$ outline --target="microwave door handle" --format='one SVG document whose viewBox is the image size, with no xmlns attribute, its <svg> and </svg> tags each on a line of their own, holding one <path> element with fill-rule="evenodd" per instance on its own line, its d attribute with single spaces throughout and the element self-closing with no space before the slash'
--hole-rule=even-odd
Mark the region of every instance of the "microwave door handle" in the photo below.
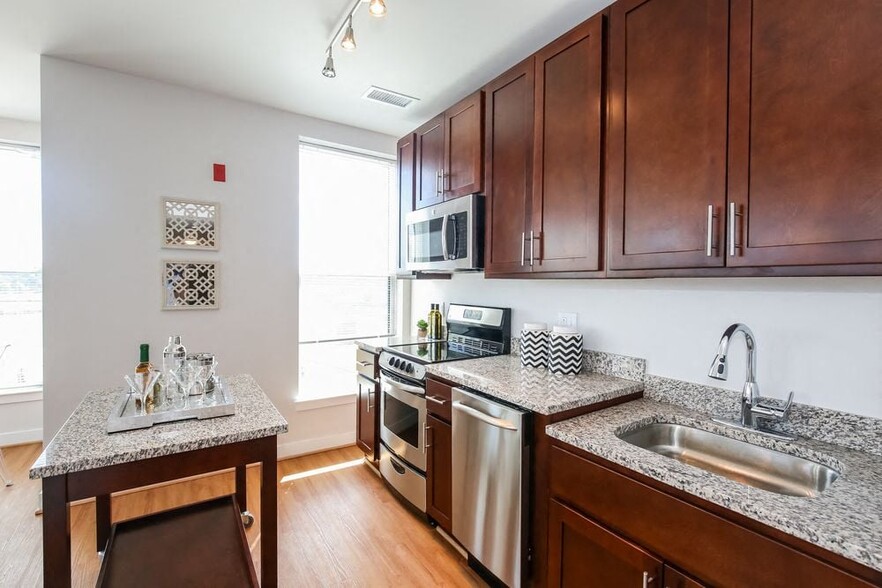
<svg viewBox="0 0 882 588">
<path fill-rule="evenodd" d="M 449 215 L 445 214 L 442 219 L 441 236 L 442 254 L 444 261 L 448 260 L 447 234 L 449 222 Z"/>
</svg>

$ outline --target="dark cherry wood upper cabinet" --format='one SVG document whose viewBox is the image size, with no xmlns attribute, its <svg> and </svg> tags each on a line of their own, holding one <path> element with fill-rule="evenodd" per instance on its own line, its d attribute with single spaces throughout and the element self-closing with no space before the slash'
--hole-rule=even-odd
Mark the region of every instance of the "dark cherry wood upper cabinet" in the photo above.
<svg viewBox="0 0 882 588">
<path fill-rule="evenodd" d="M 533 272 L 597 271 L 602 269 L 602 192 L 601 179 L 604 102 L 603 95 L 604 15 L 597 15 L 541 50 L 535 56 L 535 134 L 532 205 L 532 235 L 527 235 L 528 245 L 534 247 Z"/>
<path fill-rule="evenodd" d="M 485 131 L 485 187 L 486 197 L 485 256 L 485 275 L 525 273 L 531 270 L 526 261 L 526 248 L 525 237 L 530 229 L 532 200 L 532 173 L 534 114 L 534 61 L 532 57 L 508 71 L 485 87 L 486 112 Z"/>
<path fill-rule="evenodd" d="M 649 587 L 656 588 L 662 586 L 663 563 L 647 552 L 557 501 L 551 500 L 549 512 L 549 551 L 548 588 L 563 588 Z"/>
<path fill-rule="evenodd" d="M 729 25 L 729 0 L 620 0 L 611 6 L 609 57 L 608 226 L 609 266 L 612 270 L 717 267 L 724 265 L 721 233 L 727 186 L 727 122 Z M 829 12 L 819 12 L 822 21 L 829 23 Z"/>
<path fill-rule="evenodd" d="M 673 568 L 665 564 L 664 569 L 664 580 L 663 584 L 664 588 L 705 588 L 703 584 L 702 584 Z"/>
<path fill-rule="evenodd" d="M 444 115 L 439 115 L 415 131 L 416 141 L 416 196 L 413 208 L 419 209 L 443 201 L 444 197 L 442 171 L 444 166 L 445 134 Z"/>
<path fill-rule="evenodd" d="M 399 194 L 399 240 L 398 269 L 403 270 L 406 264 L 406 255 L 407 237 L 405 220 L 408 213 L 414 210 L 416 191 L 416 133 L 411 133 L 399 140 L 397 146 L 397 163 Z"/>
<path fill-rule="evenodd" d="M 445 112 L 445 161 L 443 170 L 444 198 L 449 199 L 483 191 L 483 118 L 484 114 L 483 91 L 478 91 L 460 102 Z"/>
<path fill-rule="evenodd" d="M 426 471 L 427 503 L 427 514 L 433 518 L 442 529 L 452 534 L 452 429 L 451 425 L 431 415 L 427 415 L 426 421 L 427 427 L 427 466 Z"/>
<path fill-rule="evenodd" d="M 730 167 L 729 199 L 736 212 L 734 219 L 735 254 L 728 259 L 729 266 L 771 266 L 882 263 L 882 52 L 882 2 L 875 0 L 732 0 L 731 44 Z"/>
</svg>

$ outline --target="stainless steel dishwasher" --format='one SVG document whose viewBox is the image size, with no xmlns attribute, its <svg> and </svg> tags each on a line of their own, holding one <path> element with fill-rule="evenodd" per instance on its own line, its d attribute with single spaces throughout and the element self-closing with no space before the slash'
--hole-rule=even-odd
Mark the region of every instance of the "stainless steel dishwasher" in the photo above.
<svg viewBox="0 0 882 588">
<path fill-rule="evenodd" d="M 455 387 L 452 393 L 452 473 L 453 495 L 452 514 L 453 534 L 475 560 L 510 587 L 519 588 L 523 578 L 527 495 L 526 489 L 528 444 L 527 423 L 529 413 L 493 401 Z"/>
</svg>

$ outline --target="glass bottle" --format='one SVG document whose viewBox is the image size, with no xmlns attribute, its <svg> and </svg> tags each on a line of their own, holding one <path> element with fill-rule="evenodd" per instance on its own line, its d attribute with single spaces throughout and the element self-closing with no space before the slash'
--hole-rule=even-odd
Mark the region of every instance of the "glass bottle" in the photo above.
<svg viewBox="0 0 882 588">
<path fill-rule="evenodd" d="M 427 318 L 429 324 L 428 337 L 431 339 L 441 339 L 442 316 L 439 308 L 439 304 L 433 302 Z"/>
<path fill-rule="evenodd" d="M 150 377 L 149 372 L 153 370 L 153 366 L 149 360 L 149 344 L 143 342 L 139 347 L 139 362 L 136 366 L 135 373 L 139 375 L 144 379 L 144 384 Z M 155 404 L 155 397 L 159 389 L 159 385 L 157 382 L 150 391 L 146 391 L 145 403 L 147 411 L 151 412 Z"/>
<path fill-rule="evenodd" d="M 186 360 L 187 353 L 185 348 L 182 344 L 180 336 L 170 336 L 167 345 L 163 350 L 162 367 L 163 380 L 166 388 L 166 398 L 170 400 L 175 396 L 181 394 L 180 388 L 171 374 L 172 371 L 176 371 L 181 369 Z"/>
</svg>

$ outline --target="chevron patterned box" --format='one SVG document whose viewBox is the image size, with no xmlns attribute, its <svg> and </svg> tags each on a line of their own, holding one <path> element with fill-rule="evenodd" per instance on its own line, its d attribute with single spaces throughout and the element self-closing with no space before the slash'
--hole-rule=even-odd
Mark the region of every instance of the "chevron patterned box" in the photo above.
<svg viewBox="0 0 882 588">
<path fill-rule="evenodd" d="M 548 364 L 549 331 L 547 331 L 545 325 L 540 323 L 529 323 L 524 325 L 520 339 L 520 359 L 521 365 L 525 367 L 542 368 L 546 368 Z"/>
<path fill-rule="evenodd" d="M 552 332 L 549 337 L 549 346 L 548 369 L 551 373 L 571 375 L 580 373 L 583 365 L 583 336 L 578 333 L 566 333 Z"/>
</svg>

